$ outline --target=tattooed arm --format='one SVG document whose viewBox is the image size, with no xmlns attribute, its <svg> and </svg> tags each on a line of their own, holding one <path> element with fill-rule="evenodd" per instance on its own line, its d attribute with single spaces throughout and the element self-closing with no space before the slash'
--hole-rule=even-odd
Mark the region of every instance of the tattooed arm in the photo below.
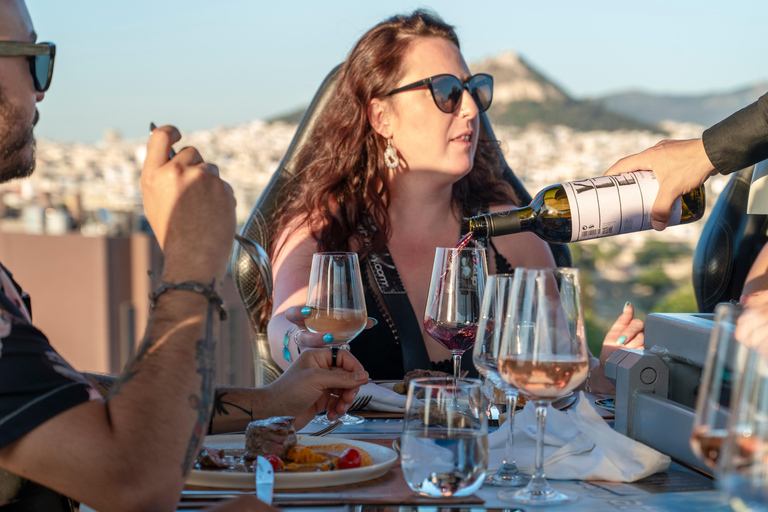
<svg viewBox="0 0 768 512">
<path fill-rule="evenodd" d="M 213 305 L 205 296 L 193 292 L 172 290 L 159 295 L 137 354 L 105 400 L 90 400 L 60 413 L 0 450 L 0 466 L 99 510 L 174 510 L 188 470 L 207 430 L 213 395 L 213 361 L 215 342 L 212 336 L 219 321 Z M 234 200 L 230 186 L 218 178 L 216 167 L 205 163 L 194 148 L 184 148 L 169 162 L 170 146 L 180 138 L 178 131 L 169 126 L 156 130 L 150 138 L 142 178 L 142 189 L 145 212 L 164 254 L 163 281 L 173 283 L 190 280 L 206 283 L 219 282 L 224 275 L 235 231 Z"/>
</svg>

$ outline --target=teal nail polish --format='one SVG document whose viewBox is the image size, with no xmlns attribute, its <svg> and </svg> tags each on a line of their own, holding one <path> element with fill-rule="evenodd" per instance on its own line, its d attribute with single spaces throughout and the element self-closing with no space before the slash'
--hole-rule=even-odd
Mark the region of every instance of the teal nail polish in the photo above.
<svg viewBox="0 0 768 512">
<path fill-rule="evenodd" d="M 627 301 L 624 306 L 623 311 L 626 311 L 626 308 L 632 304 L 628 301 Z"/>
<path fill-rule="evenodd" d="M 312 311 L 310 307 L 305 307 L 300 310 L 301 315 L 308 316 L 311 312 Z"/>
<path fill-rule="evenodd" d="M 334 341 L 334 337 L 332 334 L 328 333 L 323 336 L 323 341 L 327 343 L 331 343 Z"/>
<path fill-rule="evenodd" d="M 373 325 L 374 327 L 378 324 L 378 320 L 377 319 L 372 317 L 367 317 L 373 321 Z"/>
<path fill-rule="evenodd" d="M 617 344 L 619 345 L 623 345 L 627 340 L 627 338 L 626 336 L 622 336 L 617 340 Z"/>
</svg>

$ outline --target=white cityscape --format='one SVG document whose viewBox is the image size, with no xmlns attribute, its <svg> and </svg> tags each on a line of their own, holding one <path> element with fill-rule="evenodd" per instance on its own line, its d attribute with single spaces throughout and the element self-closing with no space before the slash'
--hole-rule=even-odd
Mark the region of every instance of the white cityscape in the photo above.
<svg viewBox="0 0 768 512">
<path fill-rule="evenodd" d="M 22 214 L 0 221 L 0 230 L 55 234 L 67 229 L 68 224 L 55 221 L 60 211 L 83 219 L 78 228 L 86 235 L 110 235 L 104 214 L 123 215 L 141 215 L 142 207 L 139 179 L 146 149 L 146 140 L 122 140 L 115 131 L 108 131 L 97 144 L 67 143 L 43 139 L 37 141 L 37 169 L 31 178 L 0 185 L 0 199 L 6 211 L 13 210 Z M 602 175 L 618 159 L 650 147 L 663 138 L 700 138 L 704 126 L 669 121 L 661 126 L 669 135 L 644 131 L 601 131 L 579 132 L 564 126 L 526 128 L 496 127 L 495 131 L 508 164 L 532 194 L 550 184 Z M 250 123 L 231 127 L 222 127 L 183 134 L 183 145 L 195 146 L 207 161 L 216 163 L 223 178 L 231 184 L 236 194 L 238 222 L 243 223 L 283 157 L 298 126 L 284 123 L 255 120 Z M 668 233 L 678 239 L 694 239 L 701 222 L 685 227 L 678 227 Z M 709 202 L 722 190 L 726 180 L 714 178 L 707 182 Z"/>
</svg>

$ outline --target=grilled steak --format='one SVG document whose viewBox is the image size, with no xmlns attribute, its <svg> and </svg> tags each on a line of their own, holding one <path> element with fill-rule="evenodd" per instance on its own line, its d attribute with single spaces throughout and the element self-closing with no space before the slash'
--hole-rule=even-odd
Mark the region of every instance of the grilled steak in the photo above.
<svg viewBox="0 0 768 512">
<path fill-rule="evenodd" d="M 262 456 L 272 454 L 282 458 L 286 456 L 288 450 L 297 443 L 297 439 L 294 424 L 296 418 L 285 416 L 283 417 L 277 417 L 251 422 L 246 429 L 245 440 L 246 451 L 245 456 L 246 459 L 254 459 L 260 455 Z"/>
</svg>

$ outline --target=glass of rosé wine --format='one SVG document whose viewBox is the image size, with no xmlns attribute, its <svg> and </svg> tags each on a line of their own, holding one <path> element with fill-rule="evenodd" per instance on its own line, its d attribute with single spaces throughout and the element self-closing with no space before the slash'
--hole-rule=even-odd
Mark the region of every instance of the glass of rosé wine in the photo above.
<svg viewBox="0 0 768 512">
<path fill-rule="evenodd" d="M 736 340 L 734 333 L 742 308 L 732 304 L 722 303 L 715 308 L 715 322 L 710 338 L 696 401 L 695 413 L 690 440 L 691 447 L 694 453 L 713 473 L 717 468 L 719 456 L 726 437 L 732 393 L 741 371 L 745 364 L 746 348 Z"/>
<path fill-rule="evenodd" d="M 543 440 L 547 406 L 555 399 L 567 395 L 586 380 L 589 364 L 578 269 L 569 268 L 515 268 L 507 323 L 511 326 L 504 335 L 499 353 L 499 374 L 504 381 L 513 386 L 535 404 L 537 425 L 535 470 L 527 486 L 514 493 L 501 491 L 498 498 L 524 504 L 543 505 L 570 503 L 578 498 L 577 493 L 554 490 L 547 481 L 543 469 Z"/>
<path fill-rule="evenodd" d="M 739 511 L 764 512 L 768 511 L 768 355 L 764 348 L 768 342 L 768 332 L 762 324 L 766 319 L 758 313 L 747 309 L 739 319 L 736 334 L 739 344 L 752 348 L 744 349 L 742 370 L 737 379 L 730 405 L 730 417 L 717 468 L 717 486 L 725 492 L 733 509 Z M 752 323 L 749 334 L 743 331 L 744 323 Z"/>
<path fill-rule="evenodd" d="M 454 380 L 461 376 L 461 361 L 463 353 L 473 346 L 475 339 L 487 274 L 486 254 L 484 249 L 472 248 L 457 249 L 437 247 L 436 251 L 424 319 L 425 331 L 440 344 L 451 351 L 453 360 L 453 368 Z"/>
<path fill-rule="evenodd" d="M 333 335 L 332 341 L 325 343 L 329 347 L 349 348 L 348 343 L 363 331 L 367 322 L 367 315 L 358 256 L 352 252 L 324 252 L 313 255 L 306 305 L 313 310 L 304 321 L 306 328 L 312 332 Z M 364 418 L 347 414 L 340 418 L 345 425 L 362 423 Z M 327 424 L 331 422 L 323 415 L 315 418 L 312 423 Z"/>
</svg>

